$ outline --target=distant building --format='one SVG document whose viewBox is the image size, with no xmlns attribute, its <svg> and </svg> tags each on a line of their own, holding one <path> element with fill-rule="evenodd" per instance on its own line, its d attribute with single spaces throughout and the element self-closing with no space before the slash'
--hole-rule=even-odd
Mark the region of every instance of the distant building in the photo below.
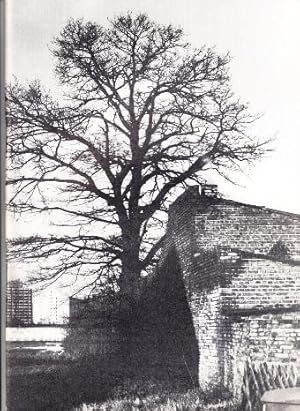
<svg viewBox="0 0 300 411">
<path fill-rule="evenodd" d="M 56 325 L 62 323 L 61 313 L 59 309 L 60 305 L 58 298 L 53 291 L 48 292 L 40 294 L 39 298 L 35 299 L 34 310 L 34 314 L 38 313 L 38 319 L 36 315 L 34 315 L 37 322 L 41 324 L 50 324 L 48 325 L 54 324 Z"/>
<path fill-rule="evenodd" d="M 29 325 L 33 324 L 32 303 L 32 290 L 24 287 L 21 281 L 17 280 L 15 281 L 11 281 L 7 284 L 6 297 L 6 321 L 8 326 L 25 325 Z"/>
<path fill-rule="evenodd" d="M 60 322 L 59 317 L 59 309 L 58 311 L 59 305 L 59 301 L 57 296 L 54 295 L 56 294 L 51 293 L 50 297 L 49 318 L 49 322 L 52 324 L 57 324 Z"/>
<path fill-rule="evenodd" d="M 69 322 L 71 325 L 86 324 L 101 324 L 109 322 L 109 323 L 113 322 L 118 314 L 120 308 L 118 299 L 110 297 L 104 297 L 99 295 L 89 296 L 90 297 L 81 298 L 69 297 Z"/>
</svg>

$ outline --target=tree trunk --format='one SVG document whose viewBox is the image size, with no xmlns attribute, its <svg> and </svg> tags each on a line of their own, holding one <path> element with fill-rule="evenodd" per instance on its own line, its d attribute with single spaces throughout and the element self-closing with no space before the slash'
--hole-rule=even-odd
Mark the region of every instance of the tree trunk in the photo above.
<svg viewBox="0 0 300 411">
<path fill-rule="evenodd" d="M 129 229 L 123 231 L 123 246 L 122 269 L 120 281 L 120 288 L 121 296 L 130 303 L 131 302 L 133 303 L 137 301 L 139 295 L 140 289 L 140 277 L 141 271 L 139 257 L 139 249 L 140 245 L 139 230 L 137 227 L 133 228 L 132 225 Z"/>
<path fill-rule="evenodd" d="M 130 262 L 130 256 L 125 263 L 123 260 L 123 265 L 121 274 L 120 283 L 120 290 L 121 296 L 130 302 L 130 301 L 134 302 L 138 299 L 140 288 L 140 270 L 137 266 L 137 263 L 133 257 Z"/>
</svg>

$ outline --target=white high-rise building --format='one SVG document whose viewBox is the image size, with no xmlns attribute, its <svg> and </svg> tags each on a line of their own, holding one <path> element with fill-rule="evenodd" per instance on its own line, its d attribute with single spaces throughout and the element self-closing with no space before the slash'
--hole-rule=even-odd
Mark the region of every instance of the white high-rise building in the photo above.
<svg viewBox="0 0 300 411">
<path fill-rule="evenodd" d="M 65 322 L 65 318 L 67 315 L 68 304 L 68 300 L 64 301 L 63 299 L 59 298 L 55 292 L 51 290 L 44 290 L 34 296 L 34 306 L 33 315 L 35 323 L 46 324 L 61 324 Z"/>
</svg>

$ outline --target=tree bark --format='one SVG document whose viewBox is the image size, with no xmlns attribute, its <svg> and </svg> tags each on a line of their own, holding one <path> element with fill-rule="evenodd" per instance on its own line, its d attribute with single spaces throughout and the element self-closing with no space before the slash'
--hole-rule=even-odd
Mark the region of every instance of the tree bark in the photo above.
<svg viewBox="0 0 300 411">
<path fill-rule="evenodd" d="M 141 269 L 139 257 L 140 241 L 139 231 L 139 227 L 135 224 L 129 224 L 123 231 L 123 245 L 122 268 L 120 280 L 120 290 L 121 296 L 127 300 L 129 304 L 136 302 L 138 298 L 140 289 L 140 279 Z"/>
</svg>

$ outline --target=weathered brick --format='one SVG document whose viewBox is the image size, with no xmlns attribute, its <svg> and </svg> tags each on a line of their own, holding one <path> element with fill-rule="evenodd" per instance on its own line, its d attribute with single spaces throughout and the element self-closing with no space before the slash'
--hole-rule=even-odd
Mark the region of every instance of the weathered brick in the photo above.
<svg viewBox="0 0 300 411">
<path fill-rule="evenodd" d="M 195 187 L 185 193 L 170 207 L 168 229 L 160 263 L 161 265 L 171 249 L 176 249 L 180 264 L 199 348 L 199 381 L 201 386 L 224 383 L 231 387 L 236 387 L 241 378 L 243 361 L 248 356 L 254 360 L 267 361 L 288 361 L 300 357 L 299 345 L 300 299 L 300 216 L 288 213 L 217 198 L 207 197 L 198 194 Z"/>
</svg>

